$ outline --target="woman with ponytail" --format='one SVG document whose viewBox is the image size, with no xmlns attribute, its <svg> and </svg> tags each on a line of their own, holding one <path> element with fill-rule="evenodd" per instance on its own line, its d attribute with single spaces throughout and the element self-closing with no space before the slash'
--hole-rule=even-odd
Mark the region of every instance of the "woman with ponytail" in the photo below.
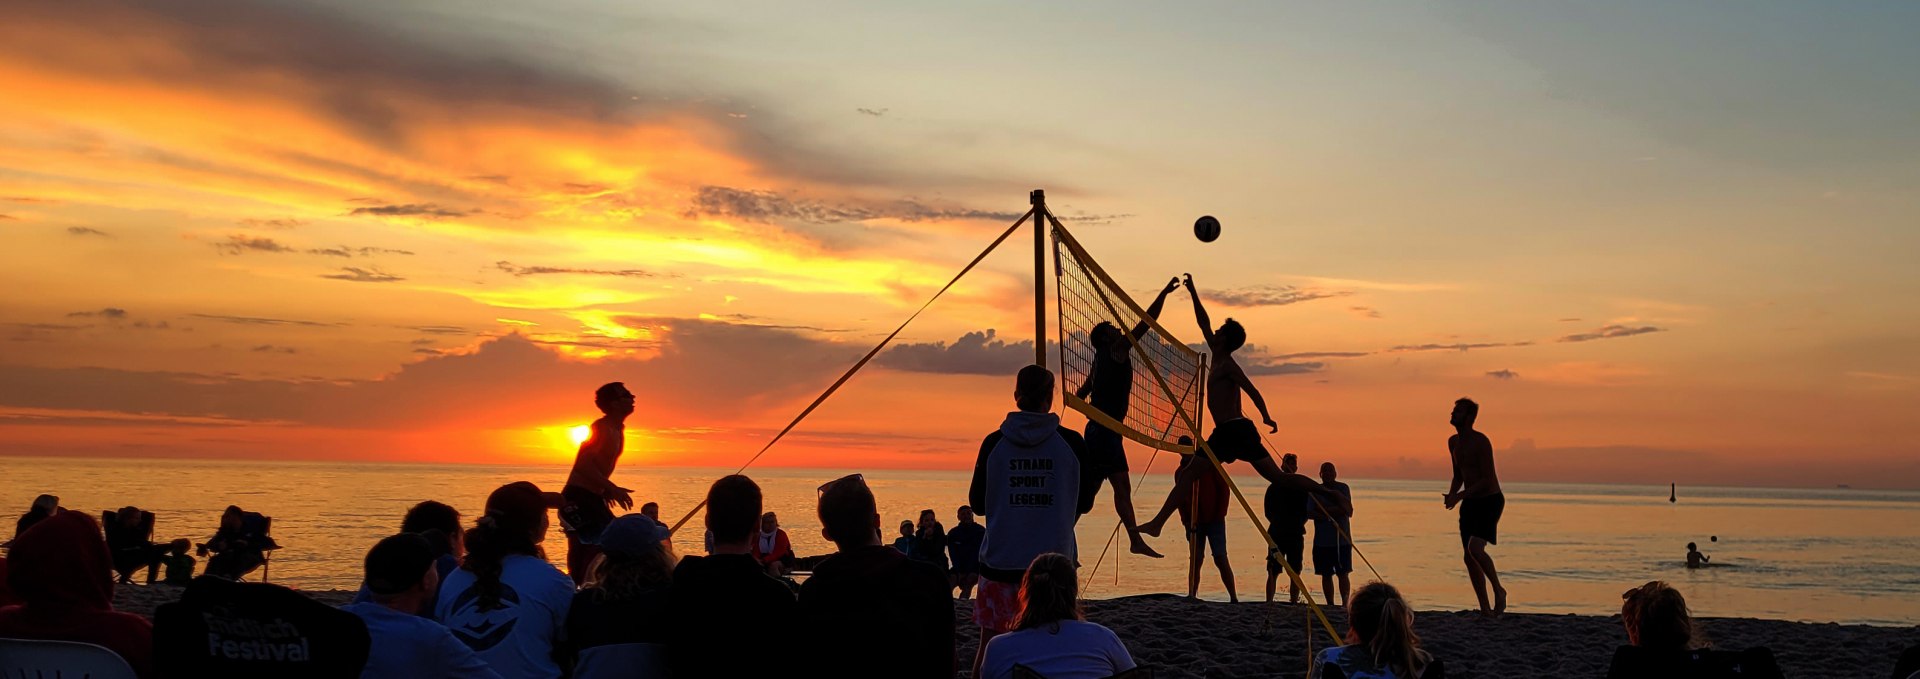
<svg viewBox="0 0 1920 679">
<path fill-rule="evenodd" d="M 1316 656 L 1310 676 L 1314 679 L 1441 679 L 1444 675 L 1443 665 L 1420 647 L 1418 638 L 1413 629 L 1414 615 L 1412 609 L 1395 587 L 1382 582 L 1372 582 L 1355 592 L 1349 603 L 1347 645 L 1323 650 Z"/>
<path fill-rule="evenodd" d="M 1018 594 L 1020 609 L 1015 618 L 1014 631 L 996 636 L 988 642 L 980 674 L 987 679 L 1006 679 L 1014 676 L 1015 668 L 1022 667 L 1049 679 L 1103 679 L 1135 668 L 1135 662 L 1116 634 L 1104 626 L 1084 621 L 1079 602 L 1076 567 L 1073 559 L 1058 553 L 1048 553 L 1037 556 L 1024 574 Z"/>
<path fill-rule="evenodd" d="M 547 512 L 552 503 L 536 485 L 522 481 L 500 487 L 488 497 L 485 511 L 465 534 L 466 555 L 460 568 L 449 574 L 440 587 L 434 616 L 503 677 L 556 678 L 563 676 L 561 664 L 555 657 L 556 646 L 561 641 L 574 593 L 573 581 L 549 563 L 541 546 L 549 528 Z"/>
</svg>

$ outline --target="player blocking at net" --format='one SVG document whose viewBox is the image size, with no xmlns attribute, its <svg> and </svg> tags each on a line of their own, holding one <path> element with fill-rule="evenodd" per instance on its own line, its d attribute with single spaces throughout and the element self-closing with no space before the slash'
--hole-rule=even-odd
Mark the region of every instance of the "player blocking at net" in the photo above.
<svg viewBox="0 0 1920 679">
<path fill-rule="evenodd" d="M 1246 344 L 1246 332 L 1240 323 L 1229 317 L 1215 330 L 1189 273 L 1183 280 L 1193 304 L 1196 321 L 1212 357 L 1206 380 L 1206 402 L 1215 427 L 1206 439 L 1207 445 L 1223 466 L 1235 461 L 1247 461 L 1271 484 L 1313 493 L 1324 503 L 1350 515 L 1352 507 L 1345 497 L 1329 490 L 1310 477 L 1283 471 L 1265 447 L 1256 425 L 1243 413 L 1242 392 L 1251 400 L 1272 432 L 1279 431 L 1260 392 L 1232 354 Z M 1188 499 L 1194 479 L 1206 465 L 1188 465 L 1188 471 L 1175 473 L 1175 484 L 1158 514 L 1147 522 L 1139 525 L 1139 533 L 1157 537 L 1182 500 Z"/>
<path fill-rule="evenodd" d="M 1077 389 L 1075 395 L 1117 422 L 1127 422 L 1135 378 L 1131 346 L 1146 336 L 1150 328 L 1148 320 L 1142 320 L 1126 335 L 1110 321 L 1101 321 L 1089 332 L 1089 342 L 1095 351 L 1088 377 Z M 1097 471 L 1099 477 L 1112 483 L 1115 510 L 1128 534 L 1131 552 L 1155 558 L 1162 558 L 1141 537 L 1134 508 L 1122 434 L 1090 419 L 1085 427 L 1084 438 L 1092 459 L 1108 461 L 1107 468 Z M 1158 320 L 1167 296 L 1179 287 L 1181 281 L 1173 277 L 1148 307 L 1147 314 L 1152 320 Z"/>
</svg>

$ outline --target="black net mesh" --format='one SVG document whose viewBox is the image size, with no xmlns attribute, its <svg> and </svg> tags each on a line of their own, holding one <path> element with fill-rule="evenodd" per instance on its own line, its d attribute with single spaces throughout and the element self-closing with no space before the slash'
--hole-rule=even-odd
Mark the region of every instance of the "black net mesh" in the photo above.
<svg viewBox="0 0 1920 679">
<path fill-rule="evenodd" d="M 1134 372 L 1129 406 L 1118 433 L 1138 442 L 1167 450 L 1190 452 L 1192 448 L 1177 441 L 1188 433 L 1183 411 L 1197 425 L 1201 420 L 1201 400 L 1205 358 L 1148 320 L 1144 310 L 1106 276 L 1065 229 L 1053 223 L 1061 355 L 1060 378 L 1067 405 L 1097 420 L 1093 406 L 1073 396 L 1088 379 L 1094 367 L 1095 348 L 1089 338 L 1094 327 L 1105 321 L 1124 331 L 1146 326 L 1135 342 L 1132 357 Z"/>
</svg>

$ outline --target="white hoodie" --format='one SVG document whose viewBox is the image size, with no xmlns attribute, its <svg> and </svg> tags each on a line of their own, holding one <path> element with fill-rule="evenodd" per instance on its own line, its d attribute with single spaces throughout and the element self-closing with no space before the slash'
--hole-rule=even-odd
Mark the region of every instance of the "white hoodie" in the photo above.
<svg viewBox="0 0 1920 679">
<path fill-rule="evenodd" d="M 983 568 L 1004 571 L 1023 572 L 1037 555 L 1052 552 L 1078 558 L 1074 529 L 1078 516 L 1092 507 L 1090 489 L 1083 489 L 1081 455 L 1085 444 L 1079 433 L 1060 428 L 1058 415 L 1019 411 L 1009 413 L 999 430 L 984 440 L 970 495 L 976 512 L 985 518 L 986 531 L 979 556 Z"/>
</svg>

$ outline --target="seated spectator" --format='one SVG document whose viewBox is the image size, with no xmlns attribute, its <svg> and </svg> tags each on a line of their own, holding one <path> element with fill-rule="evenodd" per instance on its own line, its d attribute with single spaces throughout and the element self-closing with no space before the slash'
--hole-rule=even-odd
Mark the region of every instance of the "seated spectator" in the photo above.
<svg viewBox="0 0 1920 679">
<path fill-rule="evenodd" d="M 788 535 L 779 525 L 775 512 L 765 512 L 760 518 L 759 526 L 752 544 L 754 557 L 773 577 L 784 577 L 791 569 L 795 558 Z"/>
<path fill-rule="evenodd" d="M 640 513 L 645 516 L 653 520 L 657 523 L 661 522 L 658 503 L 654 502 L 646 502 L 641 506 Z"/>
<path fill-rule="evenodd" d="M 36 497 L 28 511 L 17 520 L 14 536 L 16 539 L 34 524 L 64 510 L 59 505 L 59 498 L 49 494 L 43 494 Z"/>
<path fill-rule="evenodd" d="M 574 593 L 573 580 L 549 563 L 541 546 L 548 532 L 550 499 L 536 485 L 525 481 L 506 484 L 489 495 L 484 513 L 464 536 L 467 555 L 461 567 L 450 574 L 439 589 L 434 616 L 496 672 L 507 678 L 553 679 L 564 675 L 557 651 Z"/>
<path fill-rule="evenodd" d="M 237 580 L 266 564 L 266 552 L 279 547 L 267 533 L 268 518 L 256 512 L 248 512 L 231 505 L 223 511 L 220 526 L 213 537 L 199 546 L 198 553 L 203 556 L 213 553 L 206 565 L 205 574 L 231 580 Z"/>
<path fill-rule="evenodd" d="M 1693 624 L 1690 611 L 1681 593 L 1663 581 L 1653 581 L 1623 593 L 1622 619 L 1630 644 L 1617 649 L 1608 672 L 1609 679 L 1643 678 L 1647 679 L 1736 677 L 1764 679 L 1778 679 L 1781 672 L 1770 650 L 1762 647 L 1740 652 L 1709 651 Z"/>
<path fill-rule="evenodd" d="M 616 677 L 669 677 L 668 651 L 669 631 L 676 622 L 669 614 L 668 603 L 672 574 L 678 560 L 669 543 L 671 530 L 644 514 L 630 514 L 614 519 L 602 532 L 599 545 L 602 551 L 590 567 L 585 588 L 575 595 L 566 623 L 568 640 L 578 652 L 573 679 L 606 679 Z"/>
<path fill-rule="evenodd" d="M 186 586 L 193 579 L 196 562 L 194 558 L 187 553 L 191 544 L 189 540 L 183 538 L 175 540 L 169 546 L 172 553 L 164 560 L 165 572 L 162 583 L 173 586 Z"/>
<path fill-rule="evenodd" d="M 428 499 L 411 507 L 404 516 L 400 528 L 401 533 L 421 534 L 433 546 L 436 554 L 435 567 L 437 576 L 443 581 L 459 566 L 464 547 L 460 513 L 451 506 Z M 354 599 L 354 603 L 371 601 L 371 593 L 364 584 Z M 421 614 L 431 617 L 434 602 L 430 599 Z"/>
<path fill-rule="evenodd" d="M 752 544 L 763 510 L 761 489 L 749 477 L 733 474 L 715 481 L 708 491 L 705 524 L 713 533 L 712 555 L 683 557 L 673 572 L 669 601 L 673 626 L 668 658 L 676 676 L 738 676 L 765 671 L 762 660 L 785 664 L 792 656 L 791 640 L 795 632 L 795 597 L 786 583 L 770 577 L 753 555 Z"/>
<path fill-rule="evenodd" d="M 132 584 L 132 574 L 142 569 L 146 570 L 146 584 L 153 584 L 158 578 L 159 567 L 172 549 L 172 544 L 157 544 L 151 541 L 154 524 L 154 515 L 133 506 L 126 506 L 115 512 L 108 512 L 103 517 L 103 527 L 115 571 L 119 576 L 118 583 Z"/>
<path fill-rule="evenodd" d="M 1085 621 L 1079 604 L 1076 567 L 1072 559 L 1056 552 L 1037 556 L 1023 577 L 1018 596 L 1020 607 L 1015 619 L 1014 631 L 995 636 L 988 642 L 981 670 L 984 679 L 1010 679 L 1016 676 L 1016 666 L 1048 679 L 1102 679 L 1136 668 L 1135 662 L 1117 635 L 1106 627 Z"/>
<path fill-rule="evenodd" d="M 1896 663 L 1892 679 L 1915 679 L 1920 676 L 1920 646 L 1914 646 L 1906 649 Z"/>
<path fill-rule="evenodd" d="M 61 511 L 36 522 L 16 539 L 6 560 L 8 586 L 23 603 L 0 608 L 0 638 L 13 638 L 81 642 L 102 646 L 121 656 L 141 677 L 154 677 L 152 628 L 144 618 L 114 611 L 112 605 L 114 584 L 108 552 L 98 522 L 83 513 Z"/>
<path fill-rule="evenodd" d="M 160 606 L 153 617 L 154 669 L 162 677 L 269 677 L 273 679 L 319 679 L 357 676 L 367 662 L 370 639 L 366 625 L 355 615 L 318 602 L 288 588 L 264 583 L 244 583 L 206 575 L 191 582 L 178 601 Z"/>
<path fill-rule="evenodd" d="M 910 557 L 914 556 L 914 523 L 909 520 L 903 520 L 899 527 L 899 536 L 892 542 L 892 548 L 901 553 Z"/>
<path fill-rule="evenodd" d="M 805 636 L 803 666 L 828 669 L 829 675 L 853 677 L 902 677 L 951 679 L 954 675 L 954 610 L 944 573 L 936 566 L 912 559 L 880 542 L 880 520 L 873 494 L 861 476 L 853 475 L 822 485 L 817 509 L 824 534 L 839 550 L 817 565 L 800 590 L 800 631 Z"/>
<path fill-rule="evenodd" d="M 371 643 L 361 679 L 407 679 L 440 677 L 450 679 L 499 679 L 499 675 L 442 625 L 417 613 L 436 597 L 439 579 L 435 566 L 438 550 L 418 533 L 402 533 L 377 542 L 367 553 L 364 563 L 364 588 L 372 593 L 372 601 L 349 604 L 341 608 L 360 617 L 367 627 Z"/>
<path fill-rule="evenodd" d="M 1413 630 L 1414 613 L 1396 588 L 1384 582 L 1371 582 L 1353 594 L 1348 605 L 1349 630 L 1346 639 L 1347 645 L 1324 649 L 1315 657 L 1310 675 L 1314 679 L 1439 679 L 1444 677 L 1444 665 L 1420 647 L 1420 642 Z"/>
</svg>

